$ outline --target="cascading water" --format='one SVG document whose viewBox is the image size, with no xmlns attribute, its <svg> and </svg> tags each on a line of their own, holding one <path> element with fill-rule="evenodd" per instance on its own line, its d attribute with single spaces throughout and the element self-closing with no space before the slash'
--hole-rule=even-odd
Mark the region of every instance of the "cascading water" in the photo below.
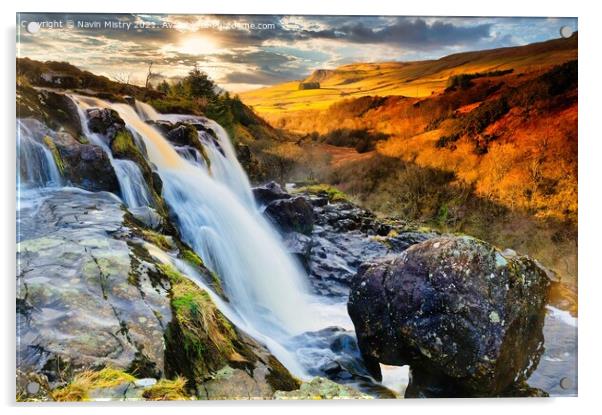
<svg viewBox="0 0 602 415">
<path fill-rule="evenodd" d="M 127 127 L 143 140 L 150 161 L 156 168 L 163 182 L 163 197 L 169 206 L 183 239 L 201 256 L 208 267 L 217 272 L 229 297 L 231 308 L 219 308 L 240 327 L 265 344 L 296 375 L 305 378 L 308 373 L 299 361 L 297 346 L 290 342 L 295 335 L 335 324 L 347 326 L 348 318 L 343 309 L 333 312 L 310 295 L 304 275 L 295 260 L 284 250 L 279 236 L 257 210 L 248 179 L 237 159 L 227 134 L 220 125 L 206 118 L 176 115 L 159 115 L 149 106 L 137 102 L 136 110 L 125 104 L 114 104 L 88 97 L 74 100 L 82 110 L 90 106 L 115 109 L 126 123 Z M 184 121 L 203 124 L 204 129 L 215 132 L 215 137 L 203 132 L 198 135 L 203 143 L 210 165 L 200 161 L 198 155 L 186 148 L 176 148 L 163 137 L 159 131 L 145 121 L 159 119 L 175 122 Z M 334 322 L 333 316 L 340 318 Z M 325 314 L 329 320 L 324 322 Z"/>
<path fill-rule="evenodd" d="M 51 133 L 43 124 L 36 120 L 17 120 L 17 147 L 18 161 L 17 171 L 18 175 L 17 179 L 18 187 L 24 186 L 35 187 L 51 187 L 60 186 L 62 182 L 60 171 L 49 148 L 43 144 L 43 138 Z"/>
<path fill-rule="evenodd" d="M 234 149 L 227 133 L 221 125 L 210 119 L 203 117 L 189 115 L 171 114 L 158 114 L 150 105 L 137 101 L 135 108 L 138 115 L 145 121 L 153 121 L 162 120 L 174 123 L 181 122 L 186 122 L 194 124 L 200 124 L 202 128 L 199 135 L 207 154 L 210 163 L 211 177 L 227 186 L 233 192 L 250 208 L 254 207 L 255 203 L 248 178 L 238 160 Z M 214 132 L 215 137 L 203 130 L 207 129 Z M 182 155 L 188 160 L 190 160 L 190 155 Z"/>
<path fill-rule="evenodd" d="M 121 195 L 124 203 L 131 208 L 152 205 L 152 199 L 141 171 L 137 164 L 131 160 L 114 158 L 110 149 L 104 137 L 91 132 L 88 126 L 88 118 L 85 110 L 90 107 L 89 103 L 95 100 L 86 97 L 78 96 L 71 96 L 71 99 L 76 103 L 83 133 L 91 142 L 101 147 L 108 156 L 116 174 L 119 183 Z"/>
</svg>

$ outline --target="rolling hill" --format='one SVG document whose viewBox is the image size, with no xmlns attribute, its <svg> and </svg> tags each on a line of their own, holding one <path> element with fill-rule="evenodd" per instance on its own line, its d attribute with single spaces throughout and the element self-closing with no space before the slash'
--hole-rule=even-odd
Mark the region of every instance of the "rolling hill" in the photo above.
<svg viewBox="0 0 602 415">
<path fill-rule="evenodd" d="M 277 122 L 280 115 L 306 110 L 322 110 L 343 99 L 354 98 L 371 95 L 388 96 L 426 97 L 444 91 L 450 77 L 458 74 L 510 70 L 517 74 L 539 72 L 554 65 L 577 58 L 577 34 L 574 34 L 570 39 L 558 39 L 522 46 L 461 53 L 450 55 L 437 60 L 405 62 L 357 63 L 342 66 L 331 70 L 319 69 L 303 80 L 297 80 L 246 92 L 240 95 L 242 100 L 273 122 Z M 319 82 L 319 88 L 299 89 L 299 83 Z"/>
<path fill-rule="evenodd" d="M 243 101 L 274 126 L 295 137 L 292 141 L 277 143 L 250 143 L 251 147 L 278 160 L 280 181 L 307 181 L 326 182 L 344 191 L 357 202 L 383 215 L 401 217 L 444 231 L 472 234 L 499 246 L 508 246 L 537 258 L 554 271 L 575 293 L 577 270 L 577 202 L 578 39 L 575 33 L 571 38 L 553 40 L 524 46 L 456 54 L 438 60 L 415 62 L 361 63 L 343 66 L 332 70 L 318 69 L 304 79 L 241 94 Z"/>
</svg>

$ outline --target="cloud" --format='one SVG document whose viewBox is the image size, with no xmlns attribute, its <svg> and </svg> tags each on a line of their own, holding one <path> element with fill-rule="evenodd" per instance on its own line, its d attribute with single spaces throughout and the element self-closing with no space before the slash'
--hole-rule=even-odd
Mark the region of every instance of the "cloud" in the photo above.
<svg viewBox="0 0 602 415">
<path fill-rule="evenodd" d="M 218 82 L 227 84 L 266 85 L 305 77 L 316 68 L 331 68 L 347 62 L 435 59 L 451 53 L 515 45 L 545 40 L 558 36 L 559 26 L 567 24 L 576 29 L 577 19 L 431 17 L 351 16 L 184 15 L 21 13 L 21 21 L 98 21 L 103 28 L 45 29 L 34 35 L 21 31 L 20 55 L 42 60 L 65 60 L 85 69 L 105 75 L 120 72 L 131 72 L 134 79 L 143 79 L 150 60 L 165 77 L 177 78 L 185 75 L 192 65 L 198 64 Z M 132 23 L 129 30 L 112 30 L 103 27 L 105 22 Z"/>
</svg>

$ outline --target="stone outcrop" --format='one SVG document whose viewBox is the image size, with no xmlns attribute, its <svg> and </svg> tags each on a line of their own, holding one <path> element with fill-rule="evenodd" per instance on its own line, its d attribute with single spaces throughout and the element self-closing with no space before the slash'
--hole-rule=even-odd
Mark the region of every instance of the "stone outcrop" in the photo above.
<svg viewBox="0 0 602 415">
<path fill-rule="evenodd" d="M 550 282 L 544 271 L 531 258 L 515 256 L 507 259 L 501 252 L 484 242 L 468 237 L 450 237 L 433 238 L 412 246 L 401 254 L 364 264 L 352 282 L 348 310 L 355 326 L 361 352 L 367 365 L 374 377 L 380 378 L 379 363 L 401 366 L 409 365 L 411 369 L 411 380 L 405 395 L 409 397 L 453 396 L 499 396 L 510 390 L 521 390 L 514 386 L 525 381 L 536 367 L 543 350 L 543 336 L 542 331 Z"/>
<path fill-rule="evenodd" d="M 211 286 L 219 283 L 198 257 L 174 236 L 164 235 L 147 228 L 124 211 L 118 199 L 106 192 L 91 193 L 70 189 L 57 189 L 46 193 L 40 205 L 22 209 L 18 244 L 17 303 L 17 333 L 19 340 L 17 355 L 19 396 L 52 399 L 54 392 L 78 381 L 77 373 L 111 367 L 141 377 L 159 379 L 185 377 L 187 394 L 203 399 L 244 398 L 270 398 L 276 390 L 295 390 L 300 384 L 266 348 L 235 328 L 214 305 L 210 295 L 177 269 L 170 258 L 185 260 Z M 118 399 L 125 395 L 120 386 L 110 393 Z M 27 390 L 31 385 L 38 385 L 34 395 Z M 33 216 L 27 209 L 37 209 Z M 93 393 L 109 397 L 101 391 Z"/>
</svg>

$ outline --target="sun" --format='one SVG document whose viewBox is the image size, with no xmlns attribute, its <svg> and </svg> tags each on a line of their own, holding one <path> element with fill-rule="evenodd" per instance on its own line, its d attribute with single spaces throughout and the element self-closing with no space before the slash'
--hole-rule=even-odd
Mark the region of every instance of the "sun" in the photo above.
<svg viewBox="0 0 602 415">
<path fill-rule="evenodd" d="M 179 44 L 175 45 L 174 49 L 178 52 L 181 53 L 193 55 L 205 55 L 217 53 L 221 50 L 216 43 L 210 38 L 206 36 L 195 35 L 187 37 L 181 40 Z"/>
</svg>

